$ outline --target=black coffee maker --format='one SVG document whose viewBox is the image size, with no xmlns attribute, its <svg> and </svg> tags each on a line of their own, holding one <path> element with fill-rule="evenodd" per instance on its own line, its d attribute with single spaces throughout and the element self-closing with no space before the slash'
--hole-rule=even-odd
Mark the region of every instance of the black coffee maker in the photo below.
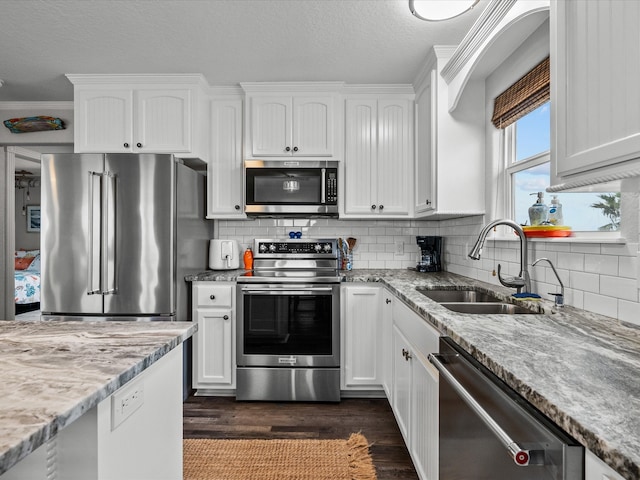
<svg viewBox="0 0 640 480">
<path fill-rule="evenodd" d="M 417 243 L 421 250 L 418 261 L 415 269 L 420 272 L 436 272 L 442 270 L 442 236 L 416 236 Z"/>
</svg>

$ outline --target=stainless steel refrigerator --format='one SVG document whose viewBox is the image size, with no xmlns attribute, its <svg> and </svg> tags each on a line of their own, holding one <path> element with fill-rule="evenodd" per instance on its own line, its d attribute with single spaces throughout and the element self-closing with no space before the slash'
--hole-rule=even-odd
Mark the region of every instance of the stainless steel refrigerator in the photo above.
<svg viewBox="0 0 640 480">
<path fill-rule="evenodd" d="M 41 245 L 42 272 L 41 303 L 43 318 L 54 319 L 159 320 L 190 320 L 189 288 L 183 276 L 206 269 L 208 240 L 211 236 L 212 223 L 205 220 L 205 177 L 175 159 L 172 155 L 136 154 L 47 154 L 42 156 Z"/>
</svg>

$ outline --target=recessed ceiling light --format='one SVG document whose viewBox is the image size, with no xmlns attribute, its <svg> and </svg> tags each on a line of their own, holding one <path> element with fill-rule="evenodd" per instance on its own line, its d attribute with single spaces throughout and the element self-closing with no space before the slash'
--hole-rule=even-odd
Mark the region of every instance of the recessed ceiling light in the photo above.
<svg viewBox="0 0 640 480">
<path fill-rule="evenodd" d="M 412 14 L 418 18 L 428 21 L 440 21 L 450 19 L 458 16 L 472 9 L 480 0 L 409 0 L 409 7 Z"/>
</svg>

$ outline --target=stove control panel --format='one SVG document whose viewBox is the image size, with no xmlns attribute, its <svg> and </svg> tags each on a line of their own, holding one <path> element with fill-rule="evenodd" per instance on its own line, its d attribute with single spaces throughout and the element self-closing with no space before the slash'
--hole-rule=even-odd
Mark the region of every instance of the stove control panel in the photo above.
<svg viewBox="0 0 640 480">
<path fill-rule="evenodd" d="M 268 240 L 256 240 L 256 251 L 260 254 L 267 255 L 290 256 L 303 254 L 306 255 L 337 255 L 336 240 L 322 240 L 288 241 Z"/>
</svg>

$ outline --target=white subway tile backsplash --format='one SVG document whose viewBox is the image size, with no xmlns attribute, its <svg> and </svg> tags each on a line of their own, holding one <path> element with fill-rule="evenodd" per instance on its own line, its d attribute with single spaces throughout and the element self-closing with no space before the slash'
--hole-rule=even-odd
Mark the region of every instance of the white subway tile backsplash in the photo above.
<svg viewBox="0 0 640 480">
<path fill-rule="evenodd" d="M 595 274 L 576 271 L 571 271 L 570 274 L 569 286 L 574 289 L 576 289 L 588 292 L 599 293 L 600 291 L 600 286 L 599 275 Z"/>
<path fill-rule="evenodd" d="M 607 296 L 616 297 L 620 299 L 628 300 L 636 302 L 638 301 L 638 293 L 637 284 L 634 279 L 626 279 L 626 278 L 601 275 L 600 278 L 600 293 Z"/>
<path fill-rule="evenodd" d="M 354 268 L 362 269 L 414 267 L 419 250 L 415 239 L 416 235 L 443 235 L 445 270 L 498 285 L 498 278 L 491 274 L 498 264 L 502 265 L 503 276 L 519 274 L 520 243 L 515 234 L 511 240 L 511 231 L 505 240 L 487 239 L 480 262 L 471 260 L 467 256 L 485 222 L 481 215 L 440 221 L 422 220 L 377 220 L 285 219 L 218 220 L 216 230 L 218 238 L 230 238 L 239 240 L 243 247 L 251 245 L 254 238 L 280 238 L 288 236 L 288 231 L 303 231 L 303 238 L 317 238 L 355 237 L 358 241 L 354 254 Z M 556 278 L 548 264 L 542 263 L 535 267 L 530 265 L 538 258 L 547 257 L 554 263 L 565 285 L 565 302 L 570 305 L 639 324 L 640 305 L 638 301 L 639 269 L 638 243 L 593 243 L 541 241 L 528 241 L 530 270 L 533 290 L 546 298 L 551 298 L 547 292 L 559 291 Z M 403 243 L 403 254 L 395 255 L 396 242 Z"/>
<path fill-rule="evenodd" d="M 570 243 L 571 252 L 579 253 L 594 254 L 600 254 L 601 248 L 599 244 Z"/>
<path fill-rule="evenodd" d="M 584 309 L 607 316 L 617 318 L 617 314 L 618 300 L 615 298 L 586 292 L 588 293 L 584 293 Z"/>
<path fill-rule="evenodd" d="M 584 272 L 597 273 L 607 275 L 618 275 L 618 257 L 609 255 L 593 254 L 586 254 L 584 258 Z"/>
<path fill-rule="evenodd" d="M 557 263 L 556 268 L 559 268 L 578 271 L 584 271 L 584 254 L 578 253 L 563 253 L 558 255 L 558 259 Z"/>
<path fill-rule="evenodd" d="M 636 325 L 640 327 L 640 303 L 636 302 L 632 302 L 624 300 L 618 300 L 618 318 L 623 321 Z"/>
<path fill-rule="evenodd" d="M 638 256 L 634 257 L 622 257 L 622 260 L 620 262 L 618 275 L 621 277 L 628 278 L 637 279 L 638 275 Z M 608 258 L 612 258 L 609 255 Z"/>
</svg>

